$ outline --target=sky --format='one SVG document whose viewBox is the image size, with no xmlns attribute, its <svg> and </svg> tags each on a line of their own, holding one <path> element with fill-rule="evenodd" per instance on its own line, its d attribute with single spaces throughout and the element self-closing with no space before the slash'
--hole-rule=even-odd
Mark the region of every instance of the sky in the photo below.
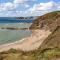
<svg viewBox="0 0 60 60">
<path fill-rule="evenodd" d="M 54 11 L 60 10 L 60 0 L 0 0 L 0 17 L 17 17 L 24 16 L 22 17 L 31 16 L 40 16 L 49 12 Z"/>
</svg>

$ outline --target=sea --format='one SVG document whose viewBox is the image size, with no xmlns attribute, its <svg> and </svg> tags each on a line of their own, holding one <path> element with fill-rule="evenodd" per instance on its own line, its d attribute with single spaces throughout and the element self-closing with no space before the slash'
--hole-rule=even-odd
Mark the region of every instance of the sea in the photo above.
<svg viewBox="0 0 60 60">
<path fill-rule="evenodd" d="M 0 41 L 0 45 L 10 43 L 17 41 L 18 41 L 31 35 L 32 32 L 29 30 L 13 30 L 5 29 L 1 29 L 3 27 L 10 27 L 23 28 L 29 28 L 31 25 L 33 21 L 34 20 L 22 20 L 14 18 L 8 17 L 0 17 Z"/>
</svg>

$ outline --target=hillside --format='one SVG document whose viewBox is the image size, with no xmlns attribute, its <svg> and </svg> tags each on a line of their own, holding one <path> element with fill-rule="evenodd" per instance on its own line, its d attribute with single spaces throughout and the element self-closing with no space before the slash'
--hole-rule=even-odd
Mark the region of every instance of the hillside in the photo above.
<svg viewBox="0 0 60 60">
<path fill-rule="evenodd" d="M 50 48 L 55 47 L 56 47 L 60 48 L 60 26 L 58 26 L 50 36 L 45 40 L 41 46 L 41 47 L 45 48 L 52 47 Z"/>
<path fill-rule="evenodd" d="M 50 30 L 52 32 L 43 42 L 38 49 L 31 51 L 25 52 L 27 51 L 22 51 L 18 49 L 17 50 L 15 49 L 11 49 L 7 51 L 0 52 L 0 60 L 60 60 L 60 11 L 56 11 L 49 13 L 39 17 L 34 21 L 30 28 L 31 29 L 36 30 L 34 29 L 45 30 Z M 39 42 L 38 40 L 37 42 Z"/>
<path fill-rule="evenodd" d="M 46 29 L 53 30 L 53 26 L 55 29 L 57 25 L 60 25 L 60 11 L 55 11 L 50 13 L 49 13 L 39 17 L 34 21 L 30 28 L 31 29 Z"/>
<path fill-rule="evenodd" d="M 30 28 L 31 29 L 45 29 L 45 30 L 49 29 L 52 33 L 43 43 L 42 45 L 45 47 L 44 43 L 45 44 L 47 45 L 45 46 L 50 46 L 50 44 L 52 48 L 54 44 L 54 47 L 59 47 L 60 49 L 60 43 L 59 45 L 60 39 L 60 11 L 55 11 L 50 13 L 49 13 L 39 17 L 34 21 Z M 46 42 L 45 43 L 45 41 L 46 41 Z"/>
</svg>

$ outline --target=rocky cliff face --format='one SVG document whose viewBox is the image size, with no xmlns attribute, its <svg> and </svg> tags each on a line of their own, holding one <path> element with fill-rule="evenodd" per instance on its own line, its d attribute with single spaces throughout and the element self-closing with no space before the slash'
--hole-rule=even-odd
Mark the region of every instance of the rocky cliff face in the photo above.
<svg viewBox="0 0 60 60">
<path fill-rule="evenodd" d="M 31 29 L 48 29 L 52 31 L 56 28 L 57 24 L 58 25 L 60 26 L 60 11 L 54 11 L 56 12 L 52 12 L 39 17 L 34 21 L 30 28 Z"/>
<path fill-rule="evenodd" d="M 39 59 L 42 60 L 60 60 L 60 11 L 54 11 L 56 12 L 52 12 L 39 17 L 34 21 L 30 28 L 31 29 L 36 29 L 49 30 L 52 32 L 43 42 L 40 46 L 39 49 L 39 50 L 42 49 L 42 55 L 43 57 Z M 47 56 L 48 59 L 46 59 Z M 58 49 L 57 50 L 57 48 L 58 48 Z M 41 54 L 41 53 L 40 52 L 40 54 Z"/>
<path fill-rule="evenodd" d="M 49 38 L 46 38 L 40 47 L 42 48 L 55 47 L 59 47 L 60 49 L 60 11 L 54 11 L 56 12 L 52 12 L 39 17 L 34 21 L 30 28 L 31 29 L 42 29 L 49 30 L 53 33 L 47 37 Z"/>
<path fill-rule="evenodd" d="M 60 26 L 58 26 L 50 36 L 42 43 L 41 48 L 44 48 L 42 49 L 47 48 L 52 48 L 56 47 L 60 48 Z"/>
</svg>

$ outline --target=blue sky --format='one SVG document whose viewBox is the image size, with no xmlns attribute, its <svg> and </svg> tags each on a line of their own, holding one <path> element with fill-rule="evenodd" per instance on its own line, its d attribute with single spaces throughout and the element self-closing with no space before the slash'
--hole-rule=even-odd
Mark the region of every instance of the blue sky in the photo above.
<svg viewBox="0 0 60 60">
<path fill-rule="evenodd" d="M 60 10 L 60 0 L 0 0 L 0 17 L 11 17 L 18 16 L 16 17 L 23 16 L 39 16 L 52 11 Z"/>
</svg>

